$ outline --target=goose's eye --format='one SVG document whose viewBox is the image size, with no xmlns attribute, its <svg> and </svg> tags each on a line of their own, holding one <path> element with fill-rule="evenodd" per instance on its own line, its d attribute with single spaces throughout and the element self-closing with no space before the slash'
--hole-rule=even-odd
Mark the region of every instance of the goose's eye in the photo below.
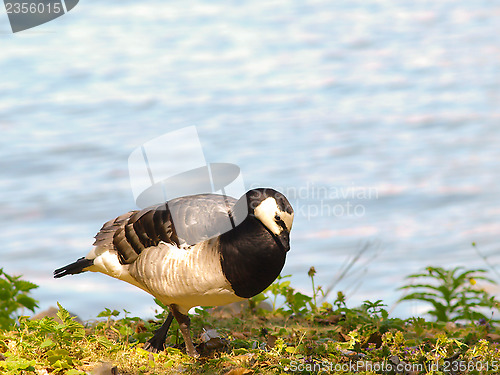
<svg viewBox="0 0 500 375">
<path fill-rule="evenodd" d="M 281 219 L 279 214 L 276 214 L 274 218 L 276 221 L 280 220 Z"/>
</svg>

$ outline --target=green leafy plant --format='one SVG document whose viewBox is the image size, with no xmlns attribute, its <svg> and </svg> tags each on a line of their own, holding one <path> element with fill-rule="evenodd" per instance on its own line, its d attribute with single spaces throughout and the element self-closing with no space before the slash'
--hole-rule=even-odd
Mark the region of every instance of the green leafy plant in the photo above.
<svg viewBox="0 0 500 375">
<path fill-rule="evenodd" d="M 482 269 L 465 270 L 461 267 L 456 267 L 452 269 L 446 269 L 439 267 L 427 267 L 425 272 L 410 275 L 406 277 L 413 282 L 398 289 L 412 290 L 413 292 L 402 297 L 399 301 L 412 300 L 424 301 L 432 305 L 433 308 L 428 313 L 434 316 L 436 320 L 443 322 L 464 320 L 472 322 L 482 319 L 489 319 L 482 312 L 478 311 L 481 308 L 498 309 L 498 301 L 486 291 L 478 287 L 476 281 L 481 280 L 495 285 L 495 281 L 485 276 L 486 271 Z M 423 278 L 424 282 L 417 282 Z"/>
<path fill-rule="evenodd" d="M 290 315 L 292 313 L 299 314 L 303 314 L 309 311 L 308 307 L 307 307 L 312 298 L 297 291 L 290 286 L 290 281 L 285 279 L 289 278 L 291 275 L 280 276 L 280 275 L 273 284 L 270 285 L 265 291 L 251 299 L 250 304 L 255 305 L 267 299 L 267 295 L 271 293 L 272 312 L 286 315 Z M 279 307 L 278 304 L 280 300 L 284 302 Z"/>
<path fill-rule="evenodd" d="M 29 296 L 30 291 L 38 287 L 36 284 L 26 281 L 21 279 L 21 276 L 11 276 L 5 273 L 1 267 L 0 270 L 0 329 L 7 329 L 15 323 L 16 319 L 22 312 L 22 310 L 26 308 L 32 311 L 38 306 L 36 300 Z"/>
<path fill-rule="evenodd" d="M 309 301 L 309 305 L 313 313 L 316 313 L 321 310 L 331 310 L 332 305 L 324 301 L 320 308 L 317 301 L 319 296 L 320 296 L 324 299 L 326 296 L 323 290 L 322 286 L 315 286 L 315 282 L 314 277 L 316 273 L 315 267 L 310 267 L 308 274 L 311 280 L 313 297 L 311 301 Z"/>
<path fill-rule="evenodd" d="M 332 310 L 332 306 L 329 302 L 324 302 L 318 307 L 318 296 L 326 297 L 321 286 L 316 286 L 314 278 L 316 271 L 314 267 L 309 268 L 308 275 L 311 280 L 312 288 L 312 297 L 299 292 L 290 286 L 290 280 L 286 280 L 292 276 L 290 275 L 278 276 L 275 282 L 268 287 L 265 291 L 254 297 L 249 300 L 251 308 L 256 307 L 261 302 L 267 300 L 270 293 L 272 308 L 272 312 L 286 315 L 295 314 L 309 315 Z M 278 302 L 282 302 L 282 304 L 278 306 Z"/>
<path fill-rule="evenodd" d="M 111 343 L 103 338 L 87 337 L 83 325 L 73 320 L 69 313 L 58 304 L 59 308 L 57 315 L 59 321 L 48 317 L 38 320 L 32 320 L 24 316 L 19 318 L 19 324 L 15 329 L 15 341 L 14 350 L 5 352 L 6 361 L 3 365 L 0 361 L 0 366 L 9 371 L 8 373 L 16 374 L 32 369 L 36 363 L 42 363 L 56 373 L 68 373 L 79 374 L 83 373 L 74 369 L 86 355 L 84 341 L 93 340 L 96 344 L 111 345 Z M 12 341 L 12 337 L 7 337 L 7 340 Z"/>
<path fill-rule="evenodd" d="M 401 329 L 404 325 L 404 321 L 398 318 L 389 318 L 389 312 L 384 308 L 386 305 L 382 303 L 382 300 L 373 301 L 365 300 L 361 306 L 353 308 L 348 308 L 345 303 L 345 296 L 340 291 L 334 304 L 337 308 L 332 314 L 342 314 L 345 318 L 340 320 L 338 324 L 343 327 L 346 332 L 357 328 L 362 334 L 382 334 L 391 329 Z"/>
<path fill-rule="evenodd" d="M 117 341 L 132 344 L 143 343 L 151 336 L 150 332 L 158 328 L 154 321 L 145 321 L 138 317 L 129 317 L 130 312 L 123 310 L 125 316 L 119 319 L 118 318 L 121 313 L 117 310 L 113 310 L 106 308 L 102 311 L 96 316 L 99 318 L 105 317 L 107 321 L 100 321 L 94 324 L 94 328 L 96 331 L 107 337 L 111 337 Z M 157 316 L 158 319 L 162 318 L 164 321 L 163 314 Z"/>
</svg>

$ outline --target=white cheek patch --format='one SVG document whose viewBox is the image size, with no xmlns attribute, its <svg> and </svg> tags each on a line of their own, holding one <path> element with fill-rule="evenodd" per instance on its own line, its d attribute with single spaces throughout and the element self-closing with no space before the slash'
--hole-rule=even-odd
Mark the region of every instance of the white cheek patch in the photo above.
<svg viewBox="0 0 500 375">
<path fill-rule="evenodd" d="M 254 211 L 255 217 L 261 221 L 270 231 L 276 235 L 278 235 L 282 232 L 283 228 L 277 224 L 275 218 L 276 214 L 280 216 L 289 231 L 291 230 L 293 219 L 293 213 L 291 214 L 281 211 L 278 206 L 276 200 L 272 197 L 267 198 L 256 207 Z"/>
<path fill-rule="evenodd" d="M 280 211 L 279 215 L 285 224 L 289 232 L 291 231 L 293 222 L 294 214 L 290 214 L 286 212 Z"/>
<path fill-rule="evenodd" d="M 276 222 L 274 218 L 275 214 L 279 211 L 275 198 L 269 197 L 260 203 L 254 210 L 255 217 L 261 221 L 271 232 L 277 235 L 281 233 L 282 229 Z"/>
</svg>

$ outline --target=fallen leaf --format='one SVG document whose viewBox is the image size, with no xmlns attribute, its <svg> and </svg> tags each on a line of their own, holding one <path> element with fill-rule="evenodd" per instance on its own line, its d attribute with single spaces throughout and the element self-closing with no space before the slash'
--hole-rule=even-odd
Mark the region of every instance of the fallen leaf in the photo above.
<svg viewBox="0 0 500 375">
<path fill-rule="evenodd" d="M 253 363 L 253 361 L 254 353 L 248 353 L 246 354 L 245 354 L 234 356 L 231 358 L 231 362 L 235 365 L 240 365 L 238 366 L 246 365 L 251 362 Z"/>
<path fill-rule="evenodd" d="M 376 349 L 377 348 L 381 347 L 382 343 L 382 336 L 379 331 L 374 331 L 364 343 L 361 347 L 366 348 L 370 345 L 368 344 L 375 344 Z"/>
<path fill-rule="evenodd" d="M 226 375 L 243 375 L 252 374 L 253 372 L 252 370 L 245 368 L 240 368 L 242 367 L 233 369 L 226 373 Z"/>
<path fill-rule="evenodd" d="M 139 322 L 135 328 L 135 332 L 138 333 L 142 333 L 147 332 L 147 328 L 145 327 L 144 323 L 140 322 L 140 324 Z"/>
<path fill-rule="evenodd" d="M 201 338 L 203 341 L 204 342 L 208 342 L 212 339 L 216 339 L 220 338 L 220 336 L 216 329 L 204 329 L 202 335 L 201 333 Z"/>
<path fill-rule="evenodd" d="M 277 337 L 273 335 L 269 334 L 267 337 L 267 347 L 271 349 L 274 348 Z"/>
<path fill-rule="evenodd" d="M 492 333 L 488 333 L 486 336 L 487 339 L 493 342 L 500 342 L 500 335 L 498 334 Z"/>
<path fill-rule="evenodd" d="M 335 315 L 331 315 L 324 317 L 317 317 L 313 320 L 318 324 L 331 325 L 337 324 L 339 322 L 346 319 L 344 315 L 337 314 Z"/>
<path fill-rule="evenodd" d="M 350 341 L 351 338 L 347 335 L 346 335 L 341 332 L 339 332 L 339 337 L 340 341 L 346 342 Z"/>
<path fill-rule="evenodd" d="M 232 335 L 234 338 L 243 340 L 247 338 L 247 337 L 244 333 L 238 332 L 232 332 Z"/>
</svg>

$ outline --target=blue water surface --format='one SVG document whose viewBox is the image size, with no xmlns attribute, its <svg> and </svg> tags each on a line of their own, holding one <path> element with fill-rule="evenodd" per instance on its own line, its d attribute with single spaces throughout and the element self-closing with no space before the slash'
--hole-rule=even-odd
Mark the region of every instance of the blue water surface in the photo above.
<svg viewBox="0 0 500 375">
<path fill-rule="evenodd" d="M 500 184 L 500 32 L 499 28 L 500 4 L 487 1 L 332 1 L 320 0 L 188 1 L 178 2 L 125 0 L 115 4 L 86 0 L 62 17 L 44 25 L 12 35 L 5 13 L 0 19 L 0 267 L 10 274 L 20 274 L 41 286 L 33 293 L 43 309 L 58 302 L 86 320 L 108 307 L 147 317 L 155 313 L 152 298 L 138 289 L 100 274 L 85 274 L 54 281 L 51 271 L 88 253 L 101 224 L 135 207 L 126 166 L 129 153 L 146 141 L 179 128 L 196 125 L 207 161 L 233 163 L 240 166 L 246 187 L 273 186 L 285 192 L 296 209 L 292 243 L 284 274 L 292 274 L 292 284 L 304 292 L 311 293 L 307 272 L 310 266 L 317 268 L 316 285 L 331 286 L 346 265 L 363 247 L 367 247 L 345 278 L 336 283 L 328 299 L 331 303 L 338 289 L 346 292 L 350 307 L 367 300 L 385 300 L 394 316 L 404 317 L 425 312 L 427 307 L 409 303 L 396 305 L 405 276 L 429 265 L 487 268 L 499 282 Z"/>
</svg>

